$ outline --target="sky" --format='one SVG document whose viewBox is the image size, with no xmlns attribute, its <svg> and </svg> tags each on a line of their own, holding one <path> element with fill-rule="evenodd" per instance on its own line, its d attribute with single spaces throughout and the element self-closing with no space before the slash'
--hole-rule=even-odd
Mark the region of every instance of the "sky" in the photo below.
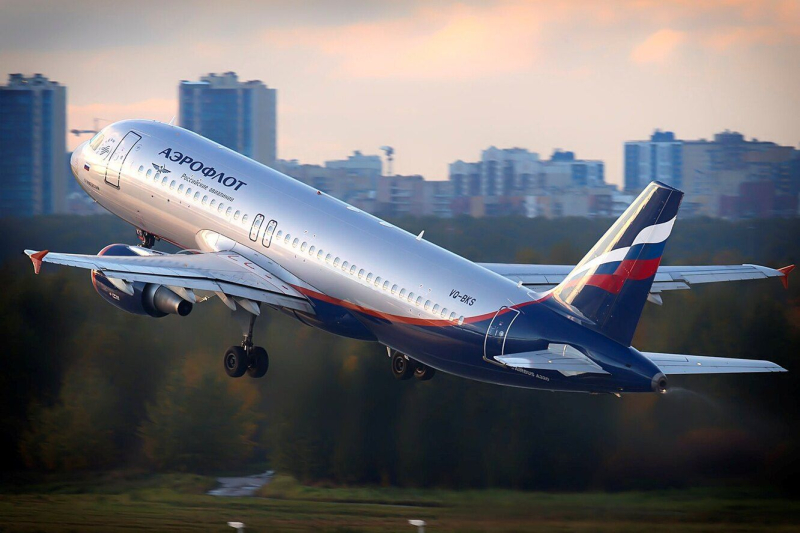
<svg viewBox="0 0 800 533">
<path fill-rule="evenodd" d="M 91 129 L 94 119 L 150 118 L 167 122 L 177 114 L 178 83 L 212 72 L 236 71 L 243 80 L 258 79 L 278 90 L 278 156 L 307 163 L 344 158 L 354 150 L 377 154 L 383 144 L 395 147 L 395 173 L 424 175 L 428 179 L 447 179 L 448 164 L 456 160 L 475 161 L 486 147 L 525 147 L 547 158 L 555 148 L 575 151 L 580 158 L 605 160 L 607 182 L 622 183 L 624 141 L 646 139 L 655 128 L 671 130 L 684 139 L 708 138 L 725 129 L 740 131 L 747 136 L 798 147 L 800 133 L 800 0 L 426 1 L 412 2 L 296 1 L 53 2 L 0 0 L 0 75 L 40 72 L 68 87 L 68 128 Z M 70 149 L 86 138 L 68 137 Z"/>
</svg>

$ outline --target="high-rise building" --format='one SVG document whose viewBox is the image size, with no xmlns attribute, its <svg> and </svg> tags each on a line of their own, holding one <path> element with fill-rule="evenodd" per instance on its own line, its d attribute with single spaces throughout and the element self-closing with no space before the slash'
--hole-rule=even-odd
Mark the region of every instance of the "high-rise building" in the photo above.
<svg viewBox="0 0 800 533">
<path fill-rule="evenodd" d="M 276 109 L 277 91 L 256 80 L 241 82 L 233 71 L 219 75 L 213 73 L 203 77 L 198 81 L 182 81 L 179 87 L 180 111 L 180 122 L 181 126 L 204 136 L 266 165 L 272 166 L 277 159 Z"/>
<path fill-rule="evenodd" d="M 0 87 L 0 159 L 3 163 L 3 171 L 0 177 L 0 212 L 4 216 L 27 216 L 63 212 L 68 177 L 64 169 L 64 155 L 66 151 L 66 87 L 39 74 L 29 77 L 18 74 L 10 74 L 8 85 Z"/>
<path fill-rule="evenodd" d="M 754 139 L 748 140 L 739 132 L 725 131 L 714 135 L 713 140 L 677 140 L 672 132 L 662 132 L 657 130 L 649 141 L 625 142 L 625 190 L 630 193 L 637 193 L 652 180 L 658 180 L 685 191 L 682 210 L 683 216 L 703 216 L 733 218 L 768 217 L 777 216 L 784 217 L 797 216 L 800 187 L 800 166 L 795 163 L 799 152 L 792 147 Z"/>
<path fill-rule="evenodd" d="M 556 189 L 565 189 L 589 187 L 596 187 L 605 185 L 604 176 L 604 162 L 597 160 L 582 160 L 576 159 L 574 152 L 570 151 L 555 150 L 550 159 L 542 162 L 543 179 L 539 181 L 542 187 L 549 190 Z"/>
<path fill-rule="evenodd" d="M 650 181 L 658 181 L 680 189 L 682 185 L 683 172 L 683 145 L 680 140 L 676 140 L 673 132 L 656 130 L 651 136 L 649 141 L 631 141 L 625 143 L 625 163 L 624 190 L 631 192 L 640 192 Z"/>
<path fill-rule="evenodd" d="M 365 155 L 361 152 L 356 150 L 344 160 L 335 160 L 325 161 L 325 167 L 332 169 L 342 169 L 351 175 L 355 175 L 377 179 L 382 173 L 382 161 L 379 155 Z"/>
</svg>

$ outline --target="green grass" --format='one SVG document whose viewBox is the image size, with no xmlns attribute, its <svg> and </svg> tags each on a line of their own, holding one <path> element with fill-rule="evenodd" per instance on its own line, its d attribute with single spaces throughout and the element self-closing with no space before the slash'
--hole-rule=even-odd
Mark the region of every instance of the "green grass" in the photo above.
<svg viewBox="0 0 800 533">
<path fill-rule="evenodd" d="M 165 531 L 232 530 L 225 525 L 227 521 L 244 521 L 248 531 L 413 531 L 406 521 L 416 517 L 429 523 L 428 531 L 676 531 L 797 531 L 800 527 L 800 502 L 767 492 L 744 489 L 703 489 L 610 493 L 549 493 L 496 490 L 464 491 L 362 487 L 358 488 L 327 488 L 303 486 L 291 478 L 280 476 L 253 498 L 223 498 L 206 496 L 204 492 L 215 485 L 214 478 L 190 475 L 107 474 L 73 479 L 54 478 L 0 486 L 0 531 L 116 531 L 138 529 Z"/>
</svg>

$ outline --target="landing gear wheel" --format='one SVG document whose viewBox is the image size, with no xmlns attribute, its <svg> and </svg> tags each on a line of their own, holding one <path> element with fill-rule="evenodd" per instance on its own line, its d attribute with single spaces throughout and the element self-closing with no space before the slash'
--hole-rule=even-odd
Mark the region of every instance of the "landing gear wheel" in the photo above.
<svg viewBox="0 0 800 533">
<path fill-rule="evenodd" d="M 253 378 L 261 378 L 267 373 L 269 366 L 269 358 L 265 349 L 261 347 L 254 347 L 251 352 L 250 357 L 250 367 L 246 369 L 248 375 Z"/>
<path fill-rule="evenodd" d="M 232 346 L 225 353 L 223 361 L 225 370 L 228 376 L 233 377 L 240 377 L 248 370 L 249 358 L 247 354 L 243 348 L 239 346 Z"/>
<path fill-rule="evenodd" d="M 136 232 L 139 239 L 142 247 L 150 249 L 154 246 L 156 240 L 156 236 L 141 229 L 137 229 Z"/>
<path fill-rule="evenodd" d="M 412 363 L 403 353 L 395 352 L 392 357 L 392 372 L 395 378 L 402 380 L 407 380 L 411 378 L 414 372 L 414 367 Z"/>
<path fill-rule="evenodd" d="M 427 381 L 433 378 L 436 372 L 435 369 L 422 363 L 417 362 L 414 370 L 413 374 L 415 378 L 421 381 Z"/>
</svg>

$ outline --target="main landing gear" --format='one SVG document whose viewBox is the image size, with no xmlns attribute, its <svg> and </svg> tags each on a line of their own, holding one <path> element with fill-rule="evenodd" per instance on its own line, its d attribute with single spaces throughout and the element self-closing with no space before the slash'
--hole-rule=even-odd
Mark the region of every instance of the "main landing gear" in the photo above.
<svg viewBox="0 0 800 533">
<path fill-rule="evenodd" d="M 412 376 L 421 381 L 427 381 L 433 378 L 436 372 L 435 369 L 420 362 L 413 360 L 406 355 L 387 347 L 387 351 L 391 359 L 391 366 L 394 377 L 400 380 L 409 380 Z"/>
<path fill-rule="evenodd" d="M 253 326 L 257 316 L 239 308 L 233 314 L 243 326 L 244 337 L 240 346 L 231 346 L 225 353 L 223 360 L 224 368 L 228 376 L 237 378 L 242 376 L 246 373 L 253 378 L 261 378 L 267 373 L 269 366 L 269 359 L 267 351 L 262 347 L 254 346 L 252 341 L 253 335 Z"/>
<path fill-rule="evenodd" d="M 156 240 L 161 240 L 156 236 L 146 231 L 137 228 L 136 232 L 139 239 L 142 247 L 150 249 L 154 246 Z"/>
</svg>

